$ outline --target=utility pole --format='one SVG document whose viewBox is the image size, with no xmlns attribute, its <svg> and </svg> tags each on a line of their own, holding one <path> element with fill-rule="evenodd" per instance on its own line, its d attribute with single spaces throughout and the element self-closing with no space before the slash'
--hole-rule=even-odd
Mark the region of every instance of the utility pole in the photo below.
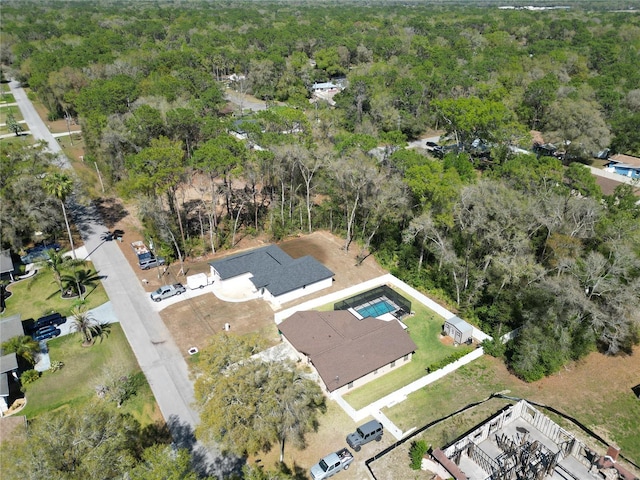
<svg viewBox="0 0 640 480">
<path fill-rule="evenodd" d="M 70 125 L 70 118 L 68 113 L 65 109 L 65 118 L 67 126 L 70 141 L 70 145 L 73 146 L 72 135 L 71 136 Z"/>
</svg>

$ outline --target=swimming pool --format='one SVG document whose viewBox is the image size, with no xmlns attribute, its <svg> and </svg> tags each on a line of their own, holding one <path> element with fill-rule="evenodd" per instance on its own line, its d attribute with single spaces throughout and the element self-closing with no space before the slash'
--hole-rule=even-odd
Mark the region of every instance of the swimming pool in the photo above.
<svg viewBox="0 0 640 480">
<path fill-rule="evenodd" d="M 381 299 L 370 303 L 356 309 L 356 310 L 363 318 L 370 317 L 378 317 L 382 315 L 388 313 L 396 311 L 396 306 L 386 300 Z"/>
</svg>

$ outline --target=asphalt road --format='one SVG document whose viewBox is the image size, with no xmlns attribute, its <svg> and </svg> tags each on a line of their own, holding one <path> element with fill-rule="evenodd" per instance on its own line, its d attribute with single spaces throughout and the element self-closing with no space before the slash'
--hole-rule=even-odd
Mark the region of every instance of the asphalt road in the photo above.
<svg viewBox="0 0 640 480">
<path fill-rule="evenodd" d="M 93 206 L 81 206 L 76 204 L 71 206 L 74 223 L 80 231 L 88 253 L 95 267 L 102 277 L 102 281 L 116 315 L 144 373 L 162 413 L 173 435 L 175 444 L 192 450 L 197 469 L 202 472 L 222 477 L 239 468 L 239 460 L 231 457 L 222 457 L 220 451 L 210 447 L 206 448 L 194 440 L 193 431 L 199 420 L 198 414 L 194 408 L 194 391 L 186 362 L 157 312 L 149 307 L 148 295 L 139 283 L 137 277 L 115 241 L 104 240 L 107 230 Z M 46 141 L 51 151 L 57 153 L 61 167 L 70 169 L 71 165 L 54 138 L 17 82 L 10 82 L 10 88 L 34 139 Z"/>
</svg>

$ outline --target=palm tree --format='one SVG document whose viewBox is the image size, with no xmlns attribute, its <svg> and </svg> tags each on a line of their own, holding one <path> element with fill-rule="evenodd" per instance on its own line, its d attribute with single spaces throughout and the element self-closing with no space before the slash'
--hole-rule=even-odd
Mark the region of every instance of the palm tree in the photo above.
<svg viewBox="0 0 640 480">
<path fill-rule="evenodd" d="M 13 337 L 5 342 L 0 346 L 4 355 L 11 353 L 15 353 L 24 359 L 32 365 L 35 364 L 35 355 L 40 352 L 40 348 L 39 343 L 27 335 L 22 335 L 20 336 Z"/>
<path fill-rule="evenodd" d="M 65 257 L 62 252 L 57 252 L 52 249 L 47 252 L 48 257 L 47 268 L 52 272 L 55 282 L 59 287 L 61 295 L 64 291 L 64 288 L 62 280 L 63 270 L 67 267 L 74 267 L 85 263 L 81 260 L 73 260 L 69 257 Z"/>
<path fill-rule="evenodd" d="M 86 291 L 86 287 L 94 287 L 98 284 L 100 277 L 97 272 L 91 269 L 76 269 L 74 268 L 71 273 L 61 276 L 61 280 L 67 289 L 71 290 L 79 296 L 81 300 L 84 300 L 84 295 Z"/>
<path fill-rule="evenodd" d="M 95 336 L 99 336 L 102 330 L 101 326 L 96 321 L 90 312 L 86 310 L 86 307 L 82 306 L 77 306 L 72 311 L 72 316 L 71 331 L 82 334 L 83 342 L 83 346 L 88 346 L 92 344 Z"/>
<path fill-rule="evenodd" d="M 65 201 L 69 195 L 73 190 L 73 181 L 70 176 L 60 172 L 56 172 L 45 177 L 44 182 L 44 188 L 48 195 L 54 197 L 60 201 L 65 221 L 66 227 L 70 242 L 70 246 L 75 261 L 76 257 L 74 245 L 65 205 Z"/>
</svg>

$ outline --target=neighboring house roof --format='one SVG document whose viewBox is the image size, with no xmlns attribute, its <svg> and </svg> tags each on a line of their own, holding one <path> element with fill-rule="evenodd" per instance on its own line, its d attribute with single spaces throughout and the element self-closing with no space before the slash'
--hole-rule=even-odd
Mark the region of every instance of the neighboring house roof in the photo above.
<svg viewBox="0 0 640 480">
<path fill-rule="evenodd" d="M 447 323 L 453 326 L 462 333 L 473 332 L 473 326 L 464 320 L 456 316 L 445 321 Z"/>
<path fill-rule="evenodd" d="M 640 167 L 640 158 L 628 155 L 622 154 L 617 154 L 612 156 L 608 159 L 610 163 L 625 164 L 634 167 Z"/>
<path fill-rule="evenodd" d="M 608 164 L 607 165 L 607 169 L 610 169 L 616 171 L 616 172 L 621 171 L 627 172 L 629 171 L 640 172 L 640 165 L 637 165 L 639 166 L 629 164 L 612 162 Z"/>
<path fill-rule="evenodd" d="M 18 363 L 17 356 L 15 352 L 6 355 L 0 356 L 0 374 L 14 371 L 18 369 Z"/>
<path fill-rule="evenodd" d="M 248 273 L 252 274 L 251 282 L 258 288 L 265 288 L 276 297 L 311 284 L 333 277 L 333 272 L 328 269 L 312 257 L 308 256 L 294 259 L 277 246 L 270 245 L 264 247 L 228 257 L 218 261 L 210 262 L 210 264 L 220 276 L 224 280 Z"/>
<path fill-rule="evenodd" d="M 0 343 L 3 343 L 8 340 L 14 337 L 24 335 L 24 330 L 20 314 L 16 314 L 5 319 L 0 320 Z"/>
<path fill-rule="evenodd" d="M 335 84 L 331 82 L 324 82 L 320 83 L 314 83 L 312 87 L 313 90 L 318 90 L 329 89 L 338 88 L 338 85 Z"/>
<path fill-rule="evenodd" d="M 603 195 L 612 195 L 616 187 L 625 183 L 604 177 L 599 176 L 594 176 L 596 184 L 600 186 Z"/>
<path fill-rule="evenodd" d="M 7 249 L 0 252 L 0 274 L 11 272 L 13 272 L 14 268 L 13 262 L 11 256 L 10 250 Z"/>
<path fill-rule="evenodd" d="M 297 312 L 278 325 L 279 330 L 296 349 L 309 357 L 329 391 L 333 391 L 415 351 L 417 347 L 398 321 L 385 321 L 370 317 L 359 320 L 347 310 L 322 312 L 310 311 Z"/>
</svg>

